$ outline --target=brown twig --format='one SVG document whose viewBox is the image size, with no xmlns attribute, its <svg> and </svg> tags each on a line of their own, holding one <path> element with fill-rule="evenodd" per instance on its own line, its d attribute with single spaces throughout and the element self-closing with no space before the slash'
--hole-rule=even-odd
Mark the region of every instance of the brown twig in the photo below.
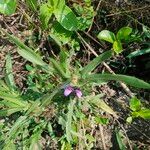
<svg viewBox="0 0 150 150">
<path fill-rule="evenodd" d="M 103 150 L 107 150 L 105 142 L 105 138 L 103 137 L 105 137 L 103 131 L 103 126 L 101 125 L 99 125 L 100 133 L 103 147 Z"/>
<path fill-rule="evenodd" d="M 98 55 L 92 47 L 83 39 L 81 35 L 77 32 L 77 34 L 81 40 L 90 51 L 97 57 L 98 57 Z M 128 96 L 133 97 L 134 95 L 126 85 L 125 83 L 121 82 L 119 82 L 122 87 L 124 90 L 128 95 Z M 102 63 L 105 67 L 110 73 L 115 74 L 113 70 L 104 62 Z"/>
<path fill-rule="evenodd" d="M 141 10 L 144 9 L 149 8 L 150 6 L 146 6 L 142 7 L 130 10 L 126 11 L 123 11 L 111 14 L 106 15 L 106 17 L 109 17 L 122 14 L 124 13 L 128 13 Z"/>
<path fill-rule="evenodd" d="M 91 28 L 92 28 L 95 16 L 96 15 L 93 15 L 92 22 L 87 32 L 87 33 L 90 32 Z M 100 7 L 100 5 L 102 1 L 103 0 L 100 0 L 97 6 L 96 11 L 97 12 Z"/>
</svg>

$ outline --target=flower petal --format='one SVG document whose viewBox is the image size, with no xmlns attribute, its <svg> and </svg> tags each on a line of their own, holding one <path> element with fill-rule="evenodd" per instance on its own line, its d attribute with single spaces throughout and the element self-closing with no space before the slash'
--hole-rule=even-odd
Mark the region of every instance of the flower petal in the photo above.
<svg viewBox="0 0 150 150">
<path fill-rule="evenodd" d="M 69 96 L 74 90 L 71 86 L 69 86 L 65 88 L 64 93 L 65 96 Z"/>
<path fill-rule="evenodd" d="M 77 89 L 75 91 L 77 97 L 80 98 L 82 97 L 82 93 L 81 90 Z"/>
</svg>

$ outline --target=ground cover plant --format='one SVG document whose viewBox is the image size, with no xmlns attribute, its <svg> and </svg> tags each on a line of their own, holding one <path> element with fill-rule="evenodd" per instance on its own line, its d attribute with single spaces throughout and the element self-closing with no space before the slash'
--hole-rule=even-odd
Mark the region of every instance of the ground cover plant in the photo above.
<svg viewBox="0 0 150 150">
<path fill-rule="evenodd" d="M 77 149 L 81 150 L 100 149 L 104 150 L 111 149 L 119 149 L 123 150 L 128 149 L 149 149 L 150 139 L 150 129 L 149 122 L 150 116 L 149 89 L 150 91 L 149 77 L 144 77 L 140 74 L 137 75 L 134 71 L 139 67 L 134 64 L 143 55 L 144 71 L 149 72 L 149 46 L 150 30 L 146 21 L 142 18 L 143 22 L 133 17 L 132 11 L 124 10 L 119 6 L 134 6 L 134 2 L 119 1 L 111 2 L 85 0 L 81 1 L 50 0 L 46 1 L 27 0 L 23 1 L 19 0 L 2 0 L 0 3 L 0 12 L 1 22 L 0 31 L 1 35 L 0 44 L 0 67 L 1 71 L 0 76 L 0 149 L 9 150 L 30 149 L 28 150 L 45 149 L 57 149 L 66 150 Z M 117 18 L 113 18 L 116 22 L 116 29 L 111 28 L 113 22 L 109 23 L 107 17 L 124 13 L 122 23 L 127 16 L 128 20 L 123 24 L 117 25 Z M 132 10 L 149 9 L 148 2 L 143 1 L 143 7 Z M 113 4 L 119 13 L 107 14 L 107 10 L 114 9 Z M 135 49 L 137 45 L 138 49 Z M 133 72 L 127 71 L 132 70 Z"/>
</svg>

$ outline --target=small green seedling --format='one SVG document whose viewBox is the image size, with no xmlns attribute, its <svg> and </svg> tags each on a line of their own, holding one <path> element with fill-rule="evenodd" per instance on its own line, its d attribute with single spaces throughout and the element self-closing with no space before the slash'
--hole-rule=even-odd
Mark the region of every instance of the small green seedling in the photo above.
<svg viewBox="0 0 150 150">
<path fill-rule="evenodd" d="M 130 100 L 130 108 L 132 112 L 131 111 L 131 116 L 130 116 L 125 120 L 129 123 L 131 123 L 134 117 L 135 118 L 140 117 L 144 119 L 150 119 L 150 109 L 148 109 L 142 106 L 141 102 L 138 98 L 134 97 Z"/>
<path fill-rule="evenodd" d="M 114 51 L 118 54 L 122 52 L 123 51 L 122 44 L 121 42 L 124 41 L 128 40 L 132 31 L 132 28 L 128 27 L 124 27 L 122 28 L 118 31 L 116 35 L 112 32 L 108 30 L 103 30 L 99 33 L 97 37 L 98 37 L 99 40 L 103 40 L 113 44 L 113 46 L 112 46 Z"/>
</svg>

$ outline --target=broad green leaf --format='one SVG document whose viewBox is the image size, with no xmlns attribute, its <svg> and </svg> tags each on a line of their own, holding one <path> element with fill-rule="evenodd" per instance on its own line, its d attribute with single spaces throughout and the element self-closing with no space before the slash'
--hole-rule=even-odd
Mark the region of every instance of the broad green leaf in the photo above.
<svg viewBox="0 0 150 150">
<path fill-rule="evenodd" d="M 26 0 L 27 5 L 34 11 L 38 10 L 37 9 L 38 1 L 36 0 Z"/>
<path fill-rule="evenodd" d="M 112 32 L 107 30 L 103 30 L 97 35 L 99 36 L 97 36 L 99 40 L 103 40 L 107 41 L 111 43 L 114 43 L 115 39 L 115 34 Z"/>
<path fill-rule="evenodd" d="M 132 28 L 128 27 L 124 27 L 120 29 L 117 33 L 117 39 L 120 40 L 124 40 L 128 39 L 128 38 L 132 31 Z"/>
<path fill-rule="evenodd" d="M 72 10 L 67 6 L 65 5 L 61 5 L 54 10 L 54 14 L 57 20 L 66 30 L 73 31 L 77 30 L 78 24 L 77 18 L 76 17 Z"/>
<path fill-rule="evenodd" d="M 97 82 L 100 80 L 107 81 L 111 80 L 120 81 L 124 82 L 129 85 L 137 88 L 150 89 L 150 84 L 145 82 L 142 80 L 135 77 L 125 75 L 121 75 L 117 74 L 116 75 L 112 74 L 107 74 L 103 73 L 105 74 L 94 74 L 87 76 L 86 81 L 87 79 L 90 83 L 90 81 Z"/>
<path fill-rule="evenodd" d="M 9 90 L 15 91 L 16 87 L 14 80 L 12 66 L 11 56 L 9 55 L 7 55 L 6 58 L 6 65 L 5 63 L 6 73 L 5 80 L 7 84 L 7 86 L 11 89 Z"/>
<path fill-rule="evenodd" d="M 117 140 L 120 150 L 126 150 L 126 147 L 124 143 L 123 142 L 123 136 L 121 132 L 116 130 L 116 136 Z"/>
<path fill-rule="evenodd" d="M 92 71 L 101 63 L 107 59 L 109 59 L 112 55 L 112 51 L 110 50 L 111 51 L 107 51 L 97 57 L 88 63 L 89 64 L 85 66 L 81 72 L 81 73 L 83 77 L 87 75 Z"/>
<path fill-rule="evenodd" d="M 130 109 L 133 111 L 137 111 L 141 109 L 141 104 L 140 100 L 135 97 L 134 97 L 130 99 Z"/>
<path fill-rule="evenodd" d="M 131 53 L 126 57 L 131 58 L 143 55 L 149 53 L 150 53 L 150 48 L 145 48 L 147 49 L 143 49 L 135 51 Z"/>
<path fill-rule="evenodd" d="M 16 7 L 16 0 L 0 0 L 0 12 L 6 15 L 11 15 L 11 14 L 15 13 Z"/>
<path fill-rule="evenodd" d="M 63 45 L 68 43 L 71 39 L 72 32 L 67 30 L 60 25 L 60 23 L 56 22 L 54 22 L 50 32 L 50 35 L 60 47 Z"/>
<path fill-rule="evenodd" d="M 17 50 L 20 55 L 29 61 L 38 65 L 46 67 L 44 66 L 48 65 L 44 62 L 43 61 L 41 57 L 37 54 L 30 48 L 27 46 L 16 37 L 13 35 L 11 35 L 4 30 L 2 29 L 0 29 L 0 30 L 8 36 L 10 40 L 16 44 L 19 48 Z"/>
<path fill-rule="evenodd" d="M 47 4 L 49 3 L 44 3 L 46 4 L 42 4 L 40 7 L 40 20 L 42 24 L 42 28 L 45 29 L 49 28 L 48 27 L 48 23 L 51 17 L 53 12 L 53 8 L 52 7 Z"/>
<path fill-rule="evenodd" d="M 141 109 L 141 110 L 137 112 L 133 112 L 132 115 L 136 117 L 142 117 L 144 119 L 150 119 L 150 109 Z"/>
<path fill-rule="evenodd" d="M 113 49 L 117 54 L 121 53 L 123 49 L 122 46 L 121 42 L 119 41 L 114 41 L 113 45 Z"/>
</svg>

